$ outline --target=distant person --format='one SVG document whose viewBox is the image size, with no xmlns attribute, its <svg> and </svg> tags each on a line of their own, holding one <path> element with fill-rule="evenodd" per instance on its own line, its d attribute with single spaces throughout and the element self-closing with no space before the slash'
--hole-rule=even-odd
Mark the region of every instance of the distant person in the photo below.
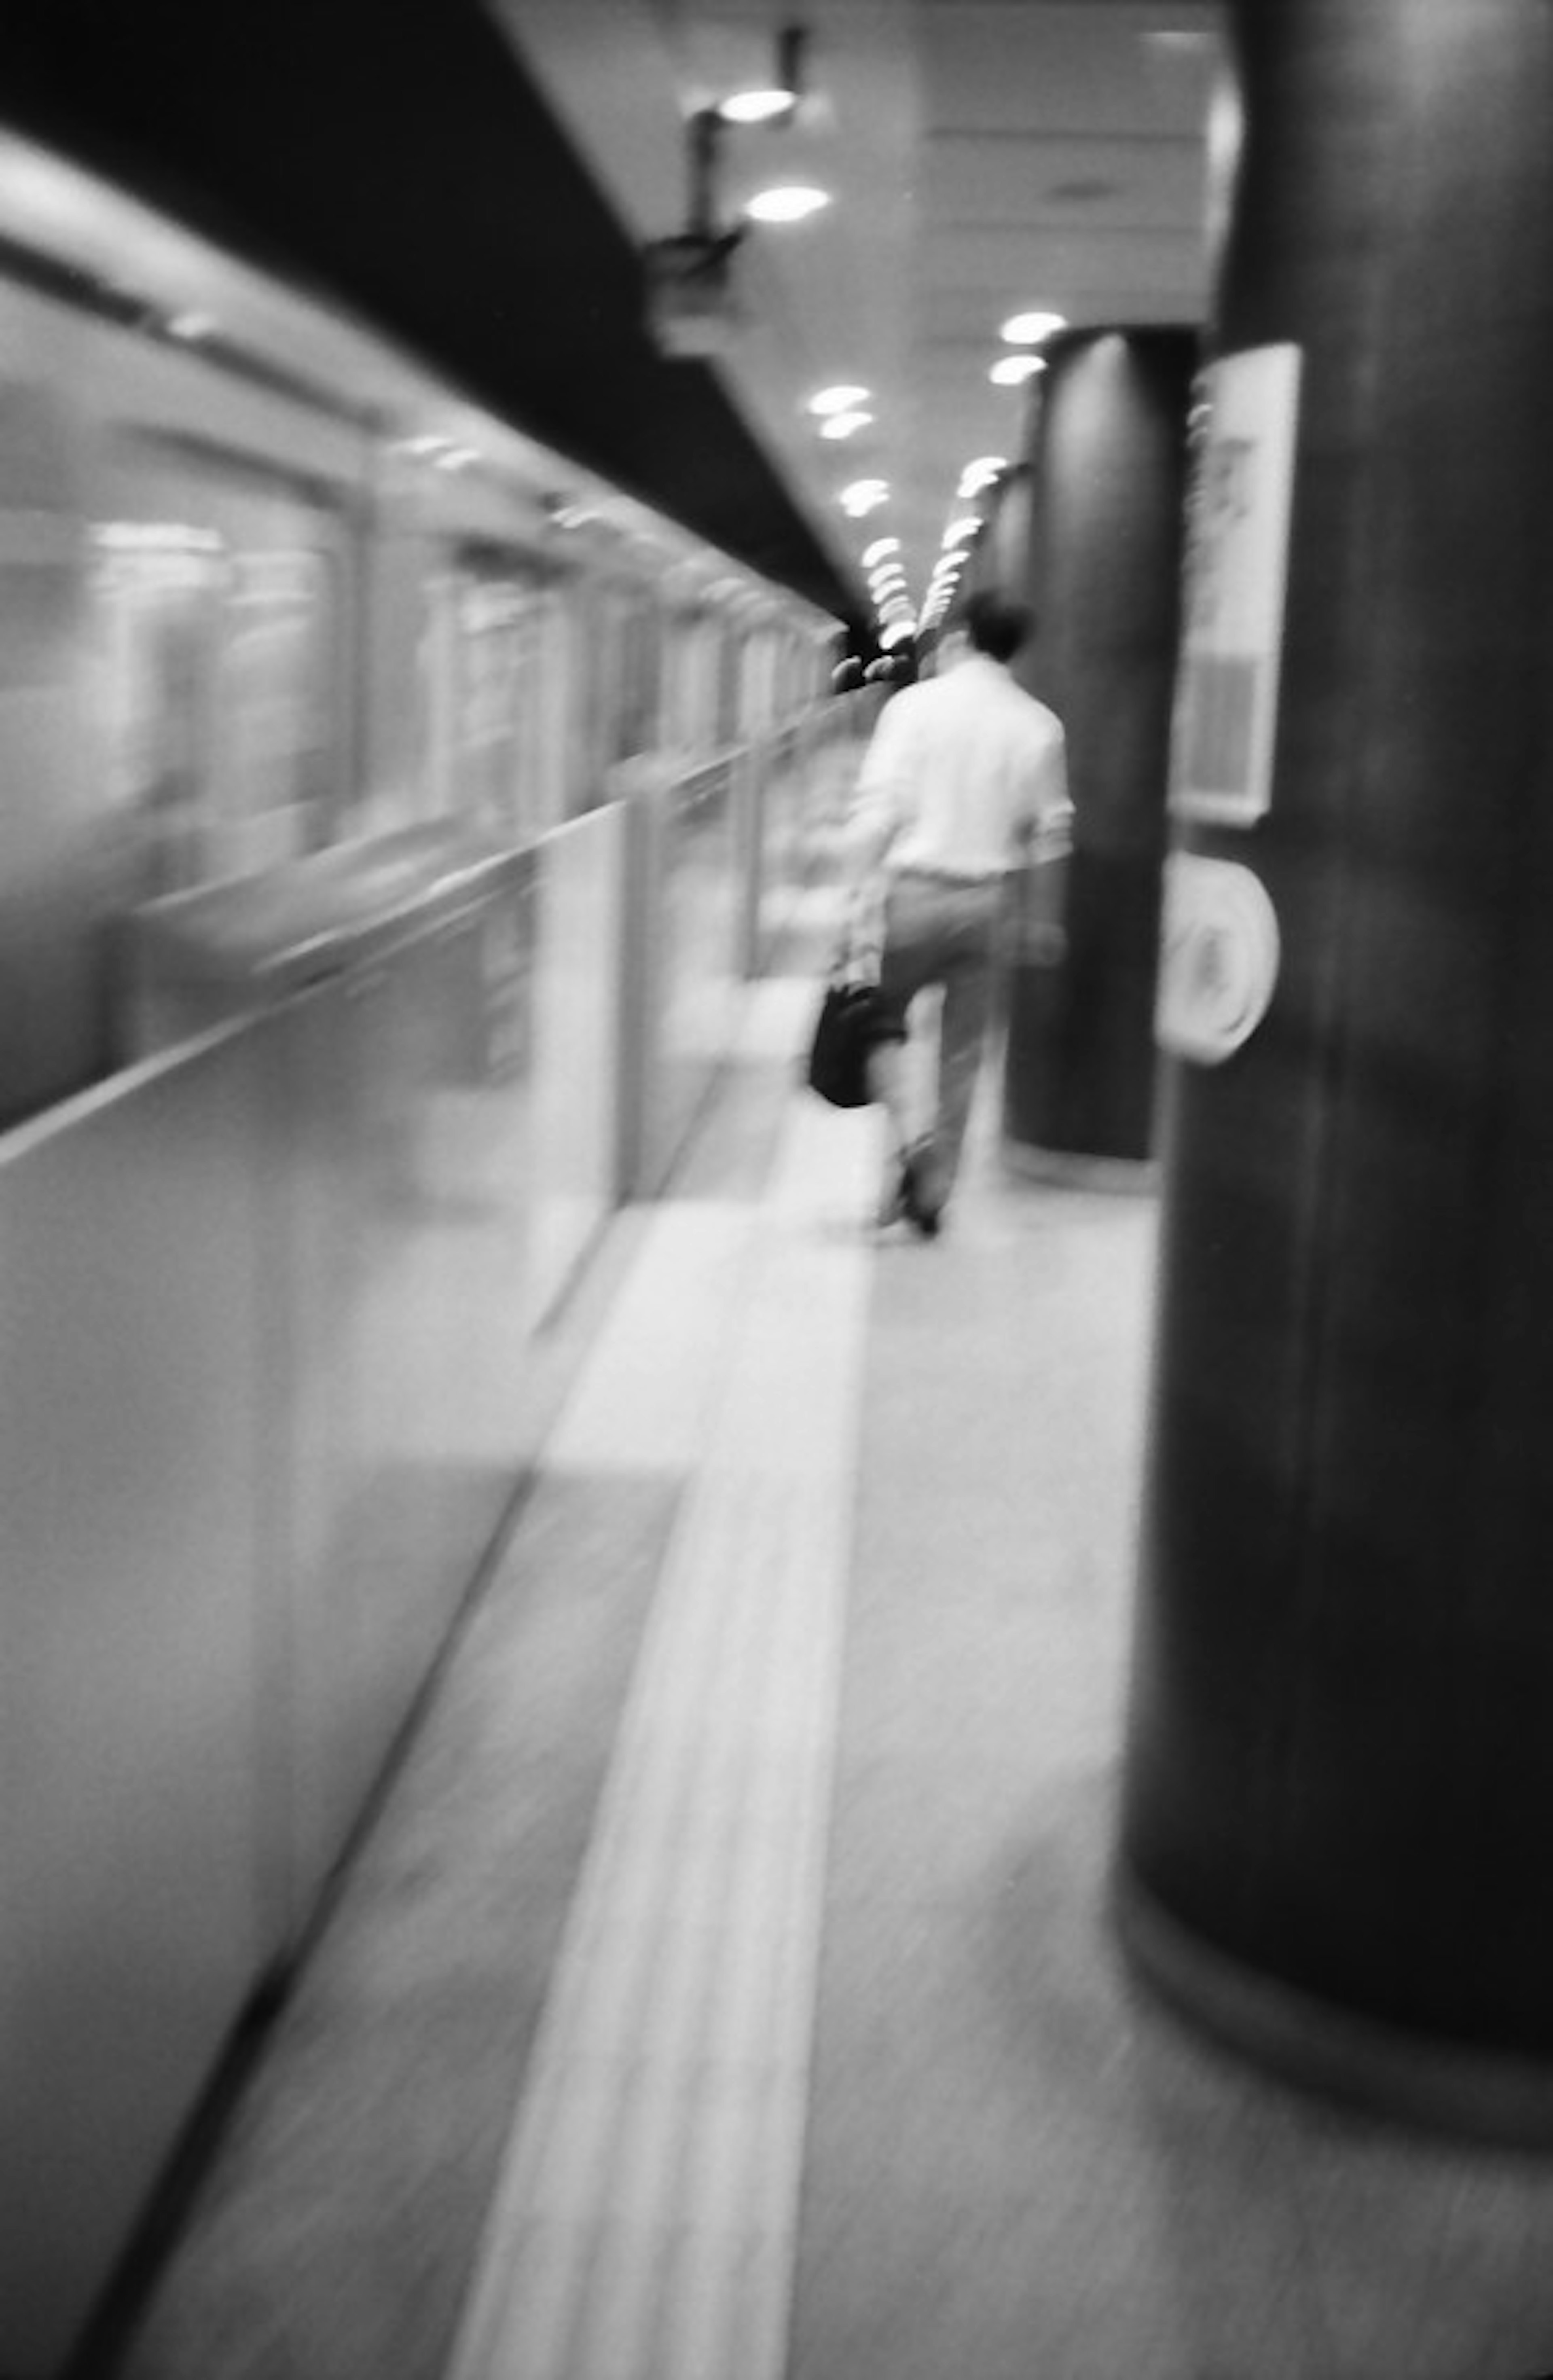
<svg viewBox="0 0 1553 2380">
<path fill-rule="evenodd" d="M 882 873 L 883 917 L 880 977 L 886 1022 L 904 1035 L 912 1001 L 930 985 L 943 989 L 935 1112 L 919 1123 L 910 1112 L 910 1070 L 904 1039 L 880 1039 L 869 1057 L 869 1088 L 890 1115 L 893 1144 L 877 1214 L 881 1225 L 907 1218 L 927 1236 L 934 1235 L 955 1180 L 986 1037 L 994 978 L 997 927 L 1011 870 L 1062 858 L 1071 844 L 1064 731 L 1055 713 L 1015 684 L 1008 665 L 1034 630 L 1034 617 L 1025 606 L 989 591 L 970 598 L 962 615 L 967 650 L 949 669 L 900 691 L 880 713 L 859 773 L 854 829 L 860 902 L 871 878 Z"/>
</svg>

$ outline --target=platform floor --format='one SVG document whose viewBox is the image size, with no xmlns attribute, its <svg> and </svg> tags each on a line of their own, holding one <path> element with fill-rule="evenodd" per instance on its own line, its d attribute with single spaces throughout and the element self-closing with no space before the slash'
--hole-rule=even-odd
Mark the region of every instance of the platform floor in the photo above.
<svg viewBox="0 0 1553 2380">
<path fill-rule="evenodd" d="M 1106 1914 L 1133 1572 L 1156 1208 L 1152 1197 L 1038 1184 L 1003 1171 L 984 1108 L 949 1227 L 937 1244 L 871 1229 L 876 1120 L 831 1114 L 795 1085 L 811 990 L 800 974 L 757 990 L 741 1049 L 667 1198 L 624 1216 L 548 1354 L 572 1379 L 543 1460 L 339 1901 L 279 2020 L 121 2372 L 129 2380 L 1523 2380 L 1553 2373 L 1553 2159 L 1438 2147 L 1302 2101 L 1199 2042 L 1147 1999 L 1121 1966 Z"/>
</svg>

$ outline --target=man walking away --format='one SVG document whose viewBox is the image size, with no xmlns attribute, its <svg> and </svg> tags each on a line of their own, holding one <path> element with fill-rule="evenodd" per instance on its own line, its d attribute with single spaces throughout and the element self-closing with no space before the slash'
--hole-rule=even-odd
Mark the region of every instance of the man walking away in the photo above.
<svg viewBox="0 0 1553 2380">
<path fill-rule="evenodd" d="M 963 614 L 969 650 L 950 670 L 895 694 L 880 716 L 858 776 L 855 856 L 861 882 L 882 870 L 885 913 L 880 982 L 887 1014 L 904 1028 L 916 994 L 935 984 L 943 990 L 935 1113 L 920 1126 L 912 1118 L 904 1043 L 882 1039 L 869 1056 L 870 1090 L 887 1110 L 894 1141 L 878 1210 L 880 1224 L 906 1217 L 928 1237 L 935 1234 L 954 1182 L 981 1060 L 992 993 L 997 927 L 1011 870 L 1061 861 L 1070 849 L 1072 818 L 1063 730 L 1055 713 L 1014 683 L 1009 664 L 1035 629 L 1028 609 L 992 591 L 971 596 Z"/>
</svg>

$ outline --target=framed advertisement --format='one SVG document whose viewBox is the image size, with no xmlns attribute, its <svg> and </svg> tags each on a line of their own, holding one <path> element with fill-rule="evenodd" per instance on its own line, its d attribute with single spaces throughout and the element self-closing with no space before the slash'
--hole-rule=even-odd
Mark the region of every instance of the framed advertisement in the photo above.
<svg viewBox="0 0 1553 2380">
<path fill-rule="evenodd" d="M 1172 718 L 1169 804 L 1175 816 L 1234 825 L 1253 824 L 1269 807 L 1295 455 L 1302 351 L 1293 345 L 1276 345 L 1226 356 L 1205 370 L 1195 422 L 1187 509 L 1183 627 Z"/>
</svg>

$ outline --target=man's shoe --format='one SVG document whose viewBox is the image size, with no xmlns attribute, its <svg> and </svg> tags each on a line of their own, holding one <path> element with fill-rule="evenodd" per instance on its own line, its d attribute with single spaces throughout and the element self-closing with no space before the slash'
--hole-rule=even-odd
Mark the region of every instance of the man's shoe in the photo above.
<svg viewBox="0 0 1553 2380">
<path fill-rule="evenodd" d="M 903 1159 L 901 1172 L 902 1210 L 923 1237 L 930 1238 L 938 1236 L 943 1202 L 934 1192 L 931 1145 L 926 1142 L 919 1144 Z"/>
</svg>

